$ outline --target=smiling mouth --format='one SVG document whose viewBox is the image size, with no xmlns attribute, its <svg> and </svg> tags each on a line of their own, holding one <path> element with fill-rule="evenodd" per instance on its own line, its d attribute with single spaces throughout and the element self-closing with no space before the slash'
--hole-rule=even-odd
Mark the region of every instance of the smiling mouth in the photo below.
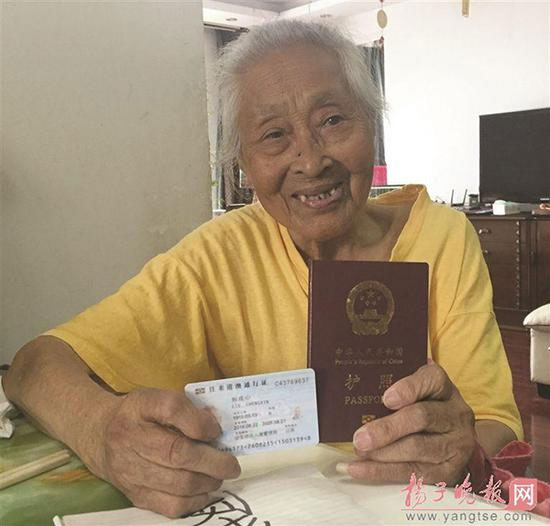
<svg viewBox="0 0 550 526">
<path fill-rule="evenodd" d="M 338 183 L 324 192 L 315 194 L 295 194 L 296 198 L 309 207 L 318 209 L 323 208 L 339 200 L 343 195 L 343 183 Z"/>
</svg>

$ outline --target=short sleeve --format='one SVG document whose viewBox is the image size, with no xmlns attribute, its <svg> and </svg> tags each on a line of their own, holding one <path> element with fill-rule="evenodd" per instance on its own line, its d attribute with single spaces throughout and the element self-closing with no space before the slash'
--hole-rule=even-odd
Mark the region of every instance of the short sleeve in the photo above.
<svg viewBox="0 0 550 526">
<path fill-rule="evenodd" d="M 176 390 L 181 390 L 187 382 L 204 380 L 212 378 L 214 369 L 206 349 L 202 302 L 199 285 L 192 272 L 180 261 L 169 254 L 161 254 L 150 261 L 139 274 L 123 285 L 117 292 L 81 313 L 71 320 L 45 333 L 59 338 L 68 343 L 86 364 L 101 378 L 116 391 L 127 392 L 139 387 L 153 387 Z"/>
<path fill-rule="evenodd" d="M 511 373 L 492 306 L 492 288 L 487 267 L 483 258 L 478 238 L 471 224 L 466 220 L 464 248 L 458 284 L 449 314 L 432 341 L 432 350 L 434 358 L 445 370 L 475 414 L 476 419 L 487 419 L 502 422 L 513 430 L 518 439 L 522 439 L 523 433 L 520 416 L 513 395 Z"/>
</svg>

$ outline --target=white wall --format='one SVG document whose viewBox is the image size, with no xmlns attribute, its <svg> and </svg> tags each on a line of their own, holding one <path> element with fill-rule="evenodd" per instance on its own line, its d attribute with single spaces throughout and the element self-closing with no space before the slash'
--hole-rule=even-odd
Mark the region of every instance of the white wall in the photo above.
<svg viewBox="0 0 550 526">
<path fill-rule="evenodd" d="M 479 171 L 478 115 L 483 114 L 528 109 L 550 106 L 550 1 L 520 1 L 502 2 L 472 1 L 469 18 L 462 17 L 460 1 L 410 1 L 386 7 L 388 25 L 385 31 L 386 94 L 390 109 L 386 132 L 388 183 L 420 182 L 427 185 L 431 196 L 450 200 L 451 189 L 455 188 L 455 201 L 467 189 L 471 192 L 478 192 Z M 380 30 L 376 28 L 376 11 L 343 19 L 342 24 L 351 32 L 358 44 L 380 37 Z"/>
<path fill-rule="evenodd" d="M 149 258 L 173 245 L 187 232 L 211 217 L 201 3 L 197 0 L 172 2 L 2 2 L 2 149 L 1 200 L 0 363 L 9 361 L 17 349 L 33 336 L 66 319 L 111 292 L 140 269 Z"/>
</svg>

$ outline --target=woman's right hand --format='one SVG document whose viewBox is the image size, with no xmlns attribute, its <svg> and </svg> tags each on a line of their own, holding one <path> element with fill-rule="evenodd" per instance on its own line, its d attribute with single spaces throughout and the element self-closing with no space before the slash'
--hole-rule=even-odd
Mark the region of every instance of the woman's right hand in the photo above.
<svg viewBox="0 0 550 526">
<path fill-rule="evenodd" d="M 113 406 L 103 419 L 93 459 L 85 462 L 93 473 L 110 482 L 124 493 L 136 507 L 145 508 L 175 518 L 202 508 L 211 500 L 208 494 L 220 487 L 224 479 L 237 478 L 240 474 L 240 467 L 236 458 L 231 454 L 219 451 L 209 444 L 221 431 L 216 419 L 208 410 L 196 408 L 183 393 L 150 388 L 136 390 L 116 399 Z"/>
</svg>

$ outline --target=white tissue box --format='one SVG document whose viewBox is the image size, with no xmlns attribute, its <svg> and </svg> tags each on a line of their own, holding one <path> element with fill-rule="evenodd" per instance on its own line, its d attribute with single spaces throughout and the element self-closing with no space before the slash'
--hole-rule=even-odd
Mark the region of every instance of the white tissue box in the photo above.
<svg viewBox="0 0 550 526">
<path fill-rule="evenodd" d="M 511 202 L 500 200 L 496 200 L 493 204 L 493 215 L 507 215 L 516 214 L 520 212 L 520 208 L 518 203 Z"/>
</svg>

